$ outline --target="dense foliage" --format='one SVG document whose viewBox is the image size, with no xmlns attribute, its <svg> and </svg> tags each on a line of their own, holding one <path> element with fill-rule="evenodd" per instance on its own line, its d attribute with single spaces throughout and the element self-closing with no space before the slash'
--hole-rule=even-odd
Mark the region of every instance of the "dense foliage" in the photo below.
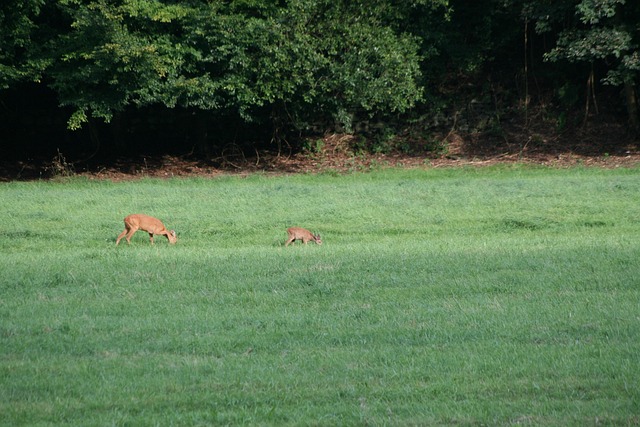
<svg viewBox="0 0 640 427">
<path fill-rule="evenodd" d="M 164 0 L 7 0 L 0 5 L 0 95 L 3 137 L 23 145 L 26 136 L 51 148 L 70 140 L 89 140 L 115 150 L 146 134 L 151 140 L 155 132 L 186 150 L 195 146 L 203 152 L 228 143 L 269 143 L 325 131 L 357 132 L 373 123 L 389 127 L 412 123 L 427 132 L 435 121 L 424 117 L 443 117 L 442 122 L 450 123 L 464 90 L 480 98 L 489 91 L 487 83 L 501 82 L 513 107 L 530 95 L 520 89 L 533 77 L 528 71 L 534 64 L 545 78 L 538 90 L 552 92 L 559 103 L 570 109 L 593 97 L 596 86 L 603 84 L 623 87 L 624 98 L 616 102 L 627 111 L 630 128 L 639 129 L 636 95 L 640 71 L 640 3 L 623 0 L 481 0 L 473 3 L 460 0 L 375 0 L 371 1 L 289 0 L 170 1 Z M 579 90 L 589 81 L 589 93 Z"/>
</svg>

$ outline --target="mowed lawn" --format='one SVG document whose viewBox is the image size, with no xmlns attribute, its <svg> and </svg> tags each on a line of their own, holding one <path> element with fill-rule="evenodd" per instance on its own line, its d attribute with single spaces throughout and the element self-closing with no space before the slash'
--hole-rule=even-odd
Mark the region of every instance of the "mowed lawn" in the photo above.
<svg viewBox="0 0 640 427">
<path fill-rule="evenodd" d="M 563 170 L 517 166 L 473 169 L 382 170 L 364 174 L 226 177 L 215 179 L 149 179 L 115 183 L 76 179 L 60 182 L 17 182 L 0 185 L 0 425 L 566 425 L 640 425 L 640 169 L 578 168 Z M 144 231 L 115 247 L 115 238 L 124 228 L 122 220 L 129 213 L 146 213 L 160 218 L 180 238 L 174 247 L 159 235 L 152 247 Z M 287 226 L 302 226 L 321 234 L 324 243 L 284 247 Z"/>
</svg>

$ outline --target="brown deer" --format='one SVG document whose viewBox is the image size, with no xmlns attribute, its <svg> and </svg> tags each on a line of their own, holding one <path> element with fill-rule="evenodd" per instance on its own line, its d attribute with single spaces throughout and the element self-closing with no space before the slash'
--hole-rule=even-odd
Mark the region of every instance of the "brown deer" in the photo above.
<svg viewBox="0 0 640 427">
<path fill-rule="evenodd" d="M 154 234 L 161 235 L 165 235 L 169 241 L 170 244 L 175 244 L 177 240 L 176 232 L 174 230 L 168 231 L 160 220 L 150 216 L 142 214 L 134 214 L 124 217 L 125 229 L 118 237 L 116 241 L 116 247 L 122 238 L 126 236 L 127 244 L 130 244 L 130 240 L 133 234 L 140 229 L 149 233 L 151 244 L 154 244 L 153 236 Z"/>
<path fill-rule="evenodd" d="M 303 228 L 297 227 L 291 227 L 287 229 L 288 239 L 285 244 L 286 247 L 291 243 L 297 240 L 302 240 L 305 245 L 310 241 L 315 241 L 319 245 L 323 244 L 319 234 L 315 235 L 308 230 Z"/>
</svg>

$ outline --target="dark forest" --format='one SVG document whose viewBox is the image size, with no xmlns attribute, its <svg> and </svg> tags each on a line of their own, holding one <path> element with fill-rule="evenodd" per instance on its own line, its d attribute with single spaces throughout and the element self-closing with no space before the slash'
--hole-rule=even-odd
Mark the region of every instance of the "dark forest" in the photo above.
<svg viewBox="0 0 640 427">
<path fill-rule="evenodd" d="M 257 164 L 264 159 L 304 152 L 320 152 L 342 135 L 350 153 L 399 154 L 421 158 L 507 155 L 528 153 L 574 153 L 593 156 L 635 155 L 640 127 L 637 86 L 640 79 L 640 2 L 617 0 L 399 0 L 286 0 L 174 1 L 132 0 L 7 0 L 0 5 L 0 137 L 5 175 L 31 161 L 41 171 L 56 162 L 82 171 L 112 162 L 136 162 L 141 156 L 192 159 L 217 167 Z"/>
</svg>

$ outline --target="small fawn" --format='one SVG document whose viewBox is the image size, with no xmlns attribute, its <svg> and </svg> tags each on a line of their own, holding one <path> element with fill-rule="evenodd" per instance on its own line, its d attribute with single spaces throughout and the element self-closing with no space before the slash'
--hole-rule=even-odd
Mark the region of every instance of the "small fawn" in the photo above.
<svg viewBox="0 0 640 427">
<path fill-rule="evenodd" d="M 286 247 L 291 243 L 297 240 L 302 240 L 305 245 L 310 241 L 315 241 L 319 245 L 323 244 L 319 234 L 315 235 L 308 230 L 303 228 L 297 227 L 291 227 L 287 229 L 288 239 L 285 244 Z"/>
<path fill-rule="evenodd" d="M 117 246 L 122 238 L 126 236 L 127 244 L 130 244 L 130 240 L 133 234 L 140 229 L 149 233 L 151 244 L 154 244 L 153 236 L 154 234 L 161 235 L 165 235 L 169 241 L 170 244 L 175 244 L 177 240 L 176 232 L 174 230 L 168 231 L 160 220 L 150 216 L 142 214 L 133 214 L 124 218 L 125 230 L 117 237 L 116 246 Z"/>
</svg>

